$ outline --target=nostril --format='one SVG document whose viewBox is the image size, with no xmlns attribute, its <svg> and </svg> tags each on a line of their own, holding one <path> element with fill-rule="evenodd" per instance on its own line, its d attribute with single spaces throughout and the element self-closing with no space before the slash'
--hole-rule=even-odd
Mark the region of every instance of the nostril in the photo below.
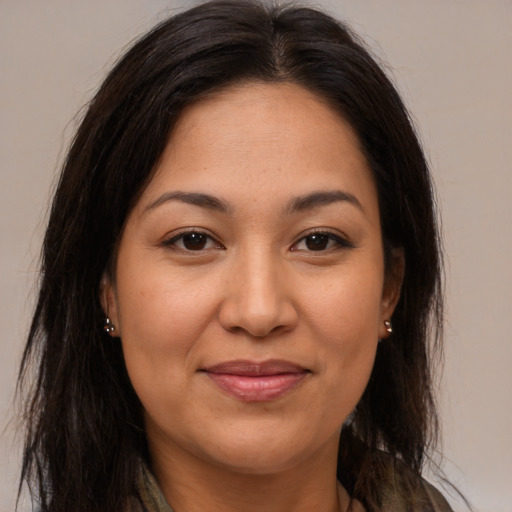
<svg viewBox="0 0 512 512">
<path fill-rule="evenodd" d="M 289 330 L 284 326 L 279 325 L 269 330 L 261 329 L 255 329 L 249 330 L 245 328 L 238 326 L 233 326 L 235 327 L 225 329 L 231 333 L 239 335 L 244 335 L 249 338 L 257 340 L 263 340 L 267 338 L 276 336 Z"/>
</svg>

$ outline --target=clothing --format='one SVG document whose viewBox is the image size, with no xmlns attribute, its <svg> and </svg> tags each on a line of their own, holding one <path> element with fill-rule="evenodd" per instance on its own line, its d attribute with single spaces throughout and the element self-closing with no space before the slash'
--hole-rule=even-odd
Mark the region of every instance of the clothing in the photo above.
<svg viewBox="0 0 512 512">
<path fill-rule="evenodd" d="M 153 475 L 144 463 L 142 463 L 137 486 L 137 496 L 134 497 L 127 512 L 173 512 L 162 493 Z"/>
<path fill-rule="evenodd" d="M 138 484 L 138 490 L 137 495 L 132 500 L 127 512 L 173 512 L 159 488 L 155 478 L 145 464 L 142 464 Z M 420 498 L 426 503 L 418 508 L 416 508 L 417 512 L 453 512 L 446 500 L 438 490 L 426 481 L 421 479 L 420 485 L 424 495 Z M 400 498 L 393 488 L 382 488 L 383 504 L 382 508 L 380 512 L 411 512 L 411 507 Z M 349 506 L 349 511 L 353 508 Z"/>
</svg>

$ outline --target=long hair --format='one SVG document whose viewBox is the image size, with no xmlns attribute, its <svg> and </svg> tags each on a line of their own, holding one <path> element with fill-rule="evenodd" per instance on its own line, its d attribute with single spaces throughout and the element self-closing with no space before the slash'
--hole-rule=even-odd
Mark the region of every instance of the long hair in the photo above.
<svg viewBox="0 0 512 512">
<path fill-rule="evenodd" d="M 150 179 L 182 109 L 213 92 L 244 81 L 291 82 L 303 86 L 328 102 L 354 128 L 377 185 L 385 257 L 389 264 L 392 248 L 403 247 L 405 268 L 401 297 L 393 317 L 394 333 L 379 346 L 371 378 L 361 400 L 341 434 L 338 474 L 351 493 L 371 510 L 379 505 L 378 485 L 384 474 L 376 470 L 383 451 L 418 475 L 438 432 L 431 377 L 432 347 L 437 345 L 442 322 L 441 265 L 433 195 L 428 166 L 407 112 L 390 80 L 347 26 L 312 8 L 268 6 L 256 1 L 225 0 L 206 3 L 167 19 L 133 45 L 114 67 L 91 102 L 70 147 L 53 200 L 43 248 L 39 296 L 21 364 L 19 386 L 25 393 L 26 436 L 21 481 L 27 482 L 42 512 L 81 512 L 122 510 L 134 488 L 137 466 L 147 450 L 140 404 L 127 375 L 119 340 L 110 338 L 102 329 L 103 314 L 99 298 L 100 277 L 112 267 L 125 220 Z"/>
</svg>

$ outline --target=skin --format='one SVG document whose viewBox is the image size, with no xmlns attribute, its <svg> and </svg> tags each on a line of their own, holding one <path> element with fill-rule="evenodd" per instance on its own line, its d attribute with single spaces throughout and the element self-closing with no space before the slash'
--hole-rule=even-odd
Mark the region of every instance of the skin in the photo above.
<svg viewBox="0 0 512 512">
<path fill-rule="evenodd" d="M 105 280 L 105 295 L 111 317 L 121 341 L 130 378 L 143 406 L 152 468 L 166 498 L 176 511 L 216 510 L 325 511 L 348 510 L 349 496 L 336 480 L 337 445 L 341 426 L 358 402 L 369 380 L 379 338 L 388 337 L 383 321 L 390 318 L 399 296 L 400 279 L 385 276 L 378 202 L 374 181 L 352 128 L 322 100 L 298 85 L 252 83 L 231 87 L 189 107 L 178 122 L 153 177 L 128 218 L 119 244 L 115 280 Z M 291 361 L 307 371 L 297 386 L 275 399 L 248 402 L 224 393 L 202 369 L 236 358 L 258 362 L 273 359 Z M 210 195 L 219 200 L 224 210 L 194 199 L 170 197 L 177 192 Z M 337 192 L 322 200 L 298 203 L 297 198 L 324 191 Z M 190 231 L 197 233 L 198 244 L 193 245 Z M 360 510 L 360 504 L 352 502 L 352 510 Z"/>
</svg>

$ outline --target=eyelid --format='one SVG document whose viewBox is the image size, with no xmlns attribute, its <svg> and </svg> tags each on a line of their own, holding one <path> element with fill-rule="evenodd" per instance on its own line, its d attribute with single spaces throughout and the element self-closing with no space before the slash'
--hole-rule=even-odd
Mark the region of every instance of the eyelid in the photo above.
<svg viewBox="0 0 512 512">
<path fill-rule="evenodd" d="M 344 248 L 350 249 L 356 247 L 354 243 L 349 240 L 349 237 L 338 231 L 331 228 L 316 227 L 300 234 L 290 248 L 291 252 L 298 249 L 292 249 L 309 236 L 314 234 L 327 235 L 337 243 L 338 247 L 333 250 Z M 320 251 L 315 251 L 311 250 L 305 252 L 318 253 L 327 252 L 333 248 Z"/>
<path fill-rule="evenodd" d="M 174 250 L 183 252 L 192 253 L 196 252 L 199 253 L 203 251 L 209 249 L 201 249 L 196 251 L 184 249 L 176 246 L 176 242 L 188 234 L 198 234 L 203 235 L 210 239 L 218 246 L 221 246 L 223 250 L 225 248 L 223 245 L 218 239 L 218 238 L 203 228 L 195 227 L 187 227 L 173 232 L 169 235 L 166 235 L 162 241 L 161 244 L 166 247 Z"/>
<path fill-rule="evenodd" d="M 162 240 L 162 245 L 168 248 L 184 252 L 191 253 L 195 252 L 199 253 L 202 251 L 210 249 L 200 249 L 196 251 L 184 249 L 177 246 L 176 242 L 188 234 L 199 234 L 205 236 L 217 245 L 216 249 L 220 248 L 225 249 L 224 245 L 219 241 L 217 237 L 207 230 L 203 228 L 195 227 L 186 227 L 173 232 Z M 355 248 L 355 244 L 351 242 L 347 236 L 337 230 L 330 228 L 316 227 L 300 234 L 293 243 L 290 248 L 291 251 L 295 251 L 294 247 L 308 237 L 315 234 L 326 235 L 336 242 L 338 247 L 328 249 L 319 251 L 310 250 L 304 252 L 316 252 L 320 253 L 344 248 Z"/>
</svg>

